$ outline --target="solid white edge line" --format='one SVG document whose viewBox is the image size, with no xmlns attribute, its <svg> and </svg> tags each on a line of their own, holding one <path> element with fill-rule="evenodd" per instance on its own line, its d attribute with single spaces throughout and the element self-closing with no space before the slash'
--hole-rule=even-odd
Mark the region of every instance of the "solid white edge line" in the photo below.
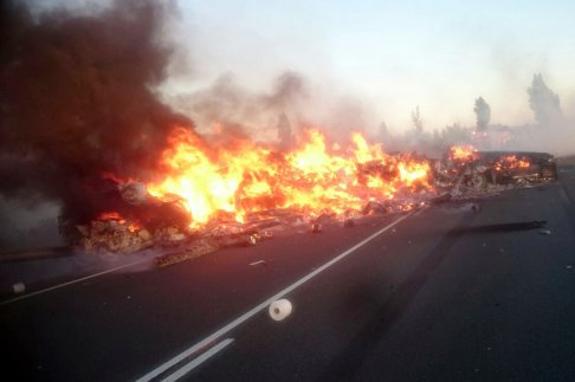
<svg viewBox="0 0 575 382">
<path fill-rule="evenodd" d="M 93 274 L 56 285 L 43 289 L 20 296 L 7 300 L 0 302 L 0 306 L 6 305 L 14 302 L 22 300 L 42 294 L 48 292 L 71 285 L 84 281 L 91 279 L 129 267 L 143 263 L 151 259 L 142 259 L 131 263 L 126 264 L 113 268 Z"/>
<path fill-rule="evenodd" d="M 240 316 L 194 345 L 136 380 L 136 382 L 147 382 L 151 380 L 199 350 L 206 347 L 238 326 L 256 314 L 265 309 L 274 301 L 293 291 L 297 288 L 344 258 L 405 219 L 421 209 L 411 211 L 407 214 L 402 216 L 342 253 L 326 263 L 266 300 Z"/>
<path fill-rule="evenodd" d="M 207 351 L 180 368 L 173 373 L 162 380 L 164 382 L 174 382 L 178 380 L 206 361 L 231 344 L 235 340 L 232 338 L 227 338 L 221 342 L 211 348 Z"/>
</svg>

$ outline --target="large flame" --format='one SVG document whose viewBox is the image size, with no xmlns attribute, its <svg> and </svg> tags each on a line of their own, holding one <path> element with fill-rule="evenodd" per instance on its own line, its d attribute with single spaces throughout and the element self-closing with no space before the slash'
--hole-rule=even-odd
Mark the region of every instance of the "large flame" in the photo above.
<svg viewBox="0 0 575 382">
<path fill-rule="evenodd" d="M 478 154 L 477 153 L 477 149 L 471 145 L 456 145 L 450 147 L 449 154 L 450 159 L 456 162 L 469 162 L 477 159 Z"/>
<path fill-rule="evenodd" d="M 362 134 L 354 133 L 351 138 L 352 145 L 345 150 L 334 144 L 329 149 L 324 135 L 319 130 L 307 130 L 294 150 L 282 153 L 246 140 L 236 142 L 223 148 L 210 146 L 191 131 L 183 128 L 175 128 L 169 139 L 168 146 L 162 156 L 158 179 L 147 184 L 148 193 L 163 200 L 180 199 L 192 218 L 192 226 L 198 227 L 225 212 L 241 222 L 249 213 L 276 208 L 288 208 L 300 211 L 312 217 L 324 213 L 340 214 L 349 211 L 358 211 L 370 200 L 387 200 L 393 198 L 398 192 L 426 190 L 432 189 L 429 180 L 431 169 L 427 161 L 414 159 L 408 156 L 391 156 L 384 153 L 380 146 L 368 144 Z"/>
<path fill-rule="evenodd" d="M 525 169 L 530 167 L 530 161 L 526 158 L 519 158 L 515 155 L 510 154 L 502 157 L 496 162 L 494 167 L 496 171 L 510 170 L 517 169 Z"/>
</svg>

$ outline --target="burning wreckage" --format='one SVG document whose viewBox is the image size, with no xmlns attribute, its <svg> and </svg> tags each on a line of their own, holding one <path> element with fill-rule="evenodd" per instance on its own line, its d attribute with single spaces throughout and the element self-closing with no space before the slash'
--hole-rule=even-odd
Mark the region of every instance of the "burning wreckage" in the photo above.
<svg viewBox="0 0 575 382">
<path fill-rule="evenodd" d="M 165 254 L 156 259 L 157 266 L 165 266 L 214 252 L 221 248 L 233 246 L 251 246 L 291 227 L 309 227 L 309 232 L 318 233 L 327 222 L 340 222 L 346 227 L 354 226 L 354 220 L 367 215 L 405 212 L 424 205 L 492 194 L 509 188 L 555 180 L 557 175 L 554 159 L 550 154 L 519 152 L 483 152 L 466 145 L 451 147 L 443 159 L 435 160 L 412 154 L 386 155 L 378 145 L 369 145 L 361 134 L 353 134 L 351 147 L 344 150 L 336 144 L 328 148 L 325 136 L 317 130 L 307 131 L 298 148 L 282 154 L 244 140 L 224 149 L 211 147 L 190 130 L 179 128 L 173 131 L 161 159 L 157 177 L 147 182 L 119 178 L 108 174 L 104 176 L 107 185 L 102 192 L 114 208 L 82 224 L 75 222 L 61 222 L 62 232 L 80 249 L 87 252 L 130 253 L 152 247 L 164 249 Z"/>
<path fill-rule="evenodd" d="M 502 191 L 506 189 L 553 181 L 557 179 L 557 169 L 555 159 L 552 155 L 546 153 L 530 152 L 479 151 L 470 145 L 452 146 L 442 160 L 435 163 L 434 182 L 437 188 L 448 192 L 448 197 L 459 198 L 468 198 Z"/>
</svg>

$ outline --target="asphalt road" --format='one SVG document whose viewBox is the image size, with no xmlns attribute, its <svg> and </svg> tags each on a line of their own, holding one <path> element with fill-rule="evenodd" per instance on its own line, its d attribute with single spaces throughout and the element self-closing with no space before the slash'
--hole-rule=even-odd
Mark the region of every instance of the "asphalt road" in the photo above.
<svg viewBox="0 0 575 382">
<path fill-rule="evenodd" d="M 575 380 L 575 170 L 564 168 L 560 182 L 536 188 L 510 191 L 478 202 L 481 208 L 477 213 L 465 205 L 435 206 L 412 214 L 369 218 L 350 228 L 333 226 L 318 234 L 304 233 L 272 239 L 251 248 L 230 249 L 163 269 L 153 269 L 141 264 L 126 267 L 18 300 L 0 305 L 4 375 L 14 375 L 13 380 L 91 381 L 160 380 L 315 380 L 391 380 L 395 381 L 448 380 Z M 289 298 L 294 309 L 289 317 L 277 323 L 266 313 L 269 301 L 281 297 Z M 546 220 L 547 233 L 527 223 Z M 51 285 L 74 280 L 68 276 L 53 280 Z M 45 279 L 37 291 L 50 285 Z"/>
</svg>

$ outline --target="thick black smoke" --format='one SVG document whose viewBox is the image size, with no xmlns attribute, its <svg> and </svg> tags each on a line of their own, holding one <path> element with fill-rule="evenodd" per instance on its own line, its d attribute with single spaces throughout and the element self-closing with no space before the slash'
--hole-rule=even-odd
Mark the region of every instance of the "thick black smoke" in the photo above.
<svg viewBox="0 0 575 382">
<path fill-rule="evenodd" d="M 171 52 L 171 48 L 161 41 L 161 29 L 174 10 L 165 2 L 130 0 L 116 0 L 109 7 L 92 14 L 77 14 L 62 10 L 35 15 L 21 2 L 3 1 L 0 7 L 0 33 L 1 37 L 0 58 L 0 193 L 4 197 L 39 198 L 57 201 L 62 205 L 64 217 L 80 222 L 93 218 L 94 214 L 111 207 L 105 193 L 106 185 L 101 174 L 112 173 L 120 177 L 143 177 L 153 167 L 164 144 L 166 135 L 175 124 L 192 126 L 189 121 L 158 101 L 152 89 L 163 80 Z"/>
<path fill-rule="evenodd" d="M 180 110 L 193 118 L 201 129 L 217 126 L 219 135 L 227 137 L 251 137 L 256 140 L 263 140 L 261 134 L 273 129 L 275 136 L 278 120 L 282 115 L 292 123 L 300 121 L 302 106 L 310 100 L 306 79 L 297 73 L 288 71 L 277 77 L 271 89 L 265 92 L 258 92 L 250 90 L 237 83 L 232 74 L 224 74 L 206 88 L 189 93 L 184 93 L 175 97 L 173 104 Z"/>
</svg>

